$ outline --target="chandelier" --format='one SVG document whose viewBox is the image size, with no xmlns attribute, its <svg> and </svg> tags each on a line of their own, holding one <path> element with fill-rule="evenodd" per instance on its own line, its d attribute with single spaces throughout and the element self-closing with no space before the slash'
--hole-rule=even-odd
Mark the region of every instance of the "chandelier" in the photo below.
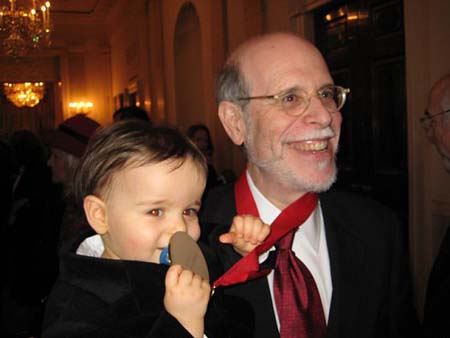
<svg viewBox="0 0 450 338">
<path fill-rule="evenodd" d="M 17 58 L 25 55 L 32 49 L 49 46 L 50 44 L 50 33 L 51 29 L 50 14 L 50 1 L 46 1 L 39 9 L 36 4 L 36 0 L 28 1 L 24 0 L 20 1 L 13 0 L 9 0 L 10 5 L 0 7 L 0 34 L 3 40 L 3 49 L 6 55 Z M 16 5 L 19 1 L 19 6 Z"/>
<path fill-rule="evenodd" d="M 37 105 L 43 97 L 45 90 L 45 86 L 43 82 L 36 82 L 34 83 L 27 82 L 23 83 L 4 83 L 4 90 L 5 94 L 9 101 L 13 103 L 16 107 L 22 107 L 26 106 L 29 107 L 33 107 Z"/>
</svg>

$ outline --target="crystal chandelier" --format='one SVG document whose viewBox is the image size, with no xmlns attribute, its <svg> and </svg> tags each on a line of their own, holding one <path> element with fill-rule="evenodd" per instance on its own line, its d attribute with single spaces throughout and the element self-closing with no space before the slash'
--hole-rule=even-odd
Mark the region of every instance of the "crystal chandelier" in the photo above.
<svg viewBox="0 0 450 338">
<path fill-rule="evenodd" d="M 19 57 L 23 56 L 32 49 L 49 46 L 50 42 L 51 23 L 50 20 L 50 1 L 46 1 L 39 9 L 36 4 L 36 0 L 28 1 L 24 0 L 20 1 L 13 0 L 9 0 L 9 7 L 3 5 L 0 9 L 0 34 L 3 40 L 3 49 L 6 55 L 14 57 Z M 16 5 L 19 1 L 19 6 Z"/>
<path fill-rule="evenodd" d="M 4 83 L 4 90 L 5 94 L 9 101 L 13 103 L 16 107 L 25 107 L 23 106 L 33 107 L 37 105 L 43 97 L 45 90 L 45 86 L 43 82 L 36 82 L 34 83 L 26 82 L 24 83 Z"/>
</svg>

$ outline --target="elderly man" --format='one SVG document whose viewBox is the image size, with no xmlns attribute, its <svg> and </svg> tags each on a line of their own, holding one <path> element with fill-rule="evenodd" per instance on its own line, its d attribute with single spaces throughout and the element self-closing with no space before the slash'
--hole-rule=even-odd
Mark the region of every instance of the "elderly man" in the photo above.
<svg viewBox="0 0 450 338">
<path fill-rule="evenodd" d="M 450 228 L 449 228 L 442 242 L 439 253 L 435 261 L 429 278 L 424 311 L 424 329 L 427 337 L 450 337 L 450 325 L 448 319 L 448 307 L 450 303 Z M 442 158 L 445 169 L 450 173 L 450 74 L 447 74 L 436 82 L 430 91 L 427 110 L 421 120 L 423 126 L 429 141 L 435 145 L 436 149 Z"/>
<path fill-rule="evenodd" d="M 247 169 L 233 186 L 223 186 L 211 192 L 205 204 L 201 218 L 204 231 L 211 232 L 210 238 L 228 270 L 222 278 L 215 282 L 215 287 L 224 287 L 230 312 L 239 321 L 245 321 L 250 337 L 264 338 L 327 337 L 363 338 L 380 337 L 417 337 L 419 333 L 416 315 L 412 302 L 407 253 L 404 244 L 404 237 L 393 214 L 377 203 L 344 193 L 326 192 L 335 181 L 337 172 L 335 162 L 342 120 L 340 111 L 349 90 L 334 84 L 324 60 L 319 51 L 309 42 L 289 33 L 277 33 L 257 37 L 244 43 L 230 56 L 219 79 L 217 95 L 220 119 L 226 132 L 235 144 L 243 147 L 248 159 Z M 229 226 L 235 214 L 255 214 L 271 226 L 271 233 L 264 244 L 243 259 L 226 244 L 234 231 Z M 256 268 L 252 256 L 257 256 L 260 266 Z"/>
<path fill-rule="evenodd" d="M 422 125 L 426 133 L 428 140 L 435 145 L 436 149 L 442 158 L 445 169 L 450 173 L 450 74 L 447 74 L 435 83 L 430 91 L 428 102 L 428 106 L 421 120 Z"/>
</svg>

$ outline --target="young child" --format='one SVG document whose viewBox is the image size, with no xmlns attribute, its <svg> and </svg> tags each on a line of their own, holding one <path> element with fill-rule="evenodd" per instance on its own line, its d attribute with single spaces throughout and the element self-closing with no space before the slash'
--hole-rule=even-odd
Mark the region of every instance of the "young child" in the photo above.
<svg viewBox="0 0 450 338">
<path fill-rule="evenodd" d="M 167 246 L 172 235 L 179 230 L 185 232 L 195 240 L 201 235 L 197 216 L 206 182 L 206 162 L 200 151 L 177 130 L 166 127 L 154 127 L 142 121 L 131 120 L 116 123 L 98 132 L 92 138 L 77 170 L 74 185 L 75 196 L 82 204 L 87 221 L 94 231 L 82 235 L 65 249 L 61 256 L 61 272 L 48 300 L 43 328 L 43 338 L 78 337 L 134 337 L 191 337 L 200 338 L 229 337 L 228 326 L 220 313 L 216 314 L 219 306 L 210 306 L 205 320 L 211 290 L 209 282 L 179 265 L 167 266 L 159 264 L 161 252 Z M 225 240 L 234 246 L 237 252 L 245 256 L 269 234 L 269 227 L 253 216 L 237 216 L 232 227 L 233 231 Z"/>
</svg>

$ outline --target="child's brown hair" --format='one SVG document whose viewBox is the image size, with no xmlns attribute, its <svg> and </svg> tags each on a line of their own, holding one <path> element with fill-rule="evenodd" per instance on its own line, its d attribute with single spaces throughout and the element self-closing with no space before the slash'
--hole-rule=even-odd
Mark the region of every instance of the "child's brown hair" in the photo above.
<svg viewBox="0 0 450 338">
<path fill-rule="evenodd" d="M 113 175 L 124 168 L 133 167 L 138 167 L 148 164 L 162 162 L 168 160 L 174 160 L 175 169 L 183 164 L 186 159 L 191 158 L 207 177 L 207 167 L 205 158 L 195 145 L 177 129 L 165 126 L 153 126 L 144 121 L 136 120 L 126 120 L 115 123 L 96 132 L 90 140 L 85 153 L 81 160 L 76 172 L 74 182 L 74 195 L 77 202 L 81 207 L 84 198 L 88 195 L 95 195 L 99 197 L 105 197 L 108 193 Z"/>
</svg>

